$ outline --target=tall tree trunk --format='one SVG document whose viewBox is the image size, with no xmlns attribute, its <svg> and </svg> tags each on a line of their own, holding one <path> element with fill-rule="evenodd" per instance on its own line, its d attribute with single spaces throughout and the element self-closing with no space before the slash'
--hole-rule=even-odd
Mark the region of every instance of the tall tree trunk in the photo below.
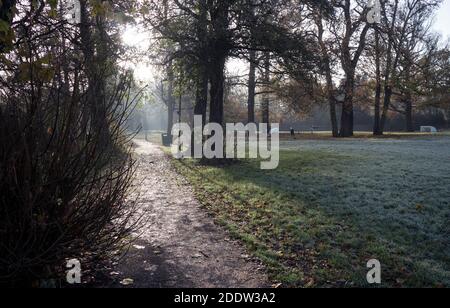
<svg viewBox="0 0 450 308">
<path fill-rule="evenodd" d="M 392 88 L 389 84 L 385 84 L 384 87 L 384 99 L 383 104 L 382 113 L 380 121 L 380 130 L 378 135 L 383 135 L 385 131 L 385 128 L 391 102 L 391 100 L 393 92 Z"/>
<path fill-rule="evenodd" d="M 250 67 L 249 71 L 248 90 L 248 123 L 254 123 L 255 121 L 255 107 L 256 85 L 256 65 L 257 67 L 256 58 L 256 51 L 252 50 L 250 52 Z"/>
<path fill-rule="evenodd" d="M 205 124 L 207 120 L 207 116 L 208 90 L 208 84 L 209 80 L 208 75 L 206 69 L 205 72 L 198 77 L 196 89 L 196 98 L 194 110 L 194 115 L 201 115 L 203 120 L 204 125 Z"/>
<path fill-rule="evenodd" d="M 326 85 L 330 111 L 330 118 L 332 130 L 332 134 L 335 138 L 339 137 L 339 131 L 337 118 L 336 107 L 336 100 L 335 96 L 332 76 L 330 64 L 328 55 L 326 54 L 324 58 L 324 62 L 326 71 Z"/>
<path fill-rule="evenodd" d="M 86 69 L 86 74 L 88 85 L 86 93 L 87 106 L 83 106 L 82 113 L 82 125 L 85 130 L 87 135 L 89 128 L 95 127 L 97 132 L 97 125 L 100 123 L 97 120 L 98 116 L 97 107 L 97 95 L 99 83 L 99 78 L 98 73 L 99 71 L 95 57 L 95 49 L 92 37 L 92 28 L 90 15 L 88 7 L 88 0 L 80 0 L 80 34 L 81 44 L 80 48 L 84 56 L 84 61 Z"/>
<path fill-rule="evenodd" d="M 376 60 L 375 58 L 376 66 L 376 79 L 375 100 L 374 123 L 373 135 L 377 136 L 382 135 L 380 120 L 381 108 L 381 88 L 382 90 L 381 81 L 381 60 L 380 41 L 378 29 L 375 29 L 375 46 Z"/>
<path fill-rule="evenodd" d="M 339 137 L 339 131 L 337 118 L 336 107 L 336 101 L 333 93 L 331 89 L 331 94 L 332 95 L 328 95 L 330 112 L 330 117 L 332 129 L 332 134 L 335 138 Z M 328 91 L 329 92 L 330 94 L 330 91 Z"/>
<path fill-rule="evenodd" d="M 266 52 L 264 56 L 264 75 L 263 79 L 265 87 L 261 105 L 262 121 L 263 124 L 267 124 L 268 134 L 271 130 L 270 125 L 270 98 L 269 94 L 270 78 L 270 53 Z"/>
<path fill-rule="evenodd" d="M 380 117 L 381 111 L 381 84 L 377 84 L 376 86 L 375 95 L 375 102 L 374 121 L 374 126 L 373 133 L 375 136 L 379 136 L 383 134 L 381 127 L 381 121 Z"/>
<path fill-rule="evenodd" d="M 224 74 L 226 57 L 222 57 L 214 60 L 211 66 L 211 77 L 210 75 L 211 85 L 210 93 L 211 99 L 211 103 L 209 117 L 209 121 L 213 123 L 217 123 L 223 126 L 224 125 L 223 108 L 224 92 L 225 76 Z"/>
<path fill-rule="evenodd" d="M 342 67 L 345 73 L 346 82 L 345 83 L 345 99 L 343 104 L 341 120 L 341 126 L 340 137 L 350 137 L 354 135 L 354 112 L 353 105 L 355 82 L 355 71 L 360 58 L 364 51 L 366 43 L 366 38 L 370 25 L 367 23 L 361 31 L 359 38 L 359 43 L 355 50 L 352 46 L 352 36 L 354 33 L 355 25 L 352 21 L 352 5 L 350 0 L 344 0 L 342 3 L 342 7 L 344 11 L 345 33 L 340 49 L 341 55 Z"/>
<path fill-rule="evenodd" d="M 202 135 L 199 132 L 199 136 L 196 136 L 196 129 L 200 129 L 201 132 L 203 132 L 207 119 L 208 90 L 208 86 L 209 80 L 206 68 L 204 68 L 202 73 L 197 77 L 196 94 L 194 110 L 194 116 L 201 115 L 202 117 L 202 122 L 201 127 L 196 127 L 195 119 L 192 123 L 193 123 L 192 127 L 194 128 L 192 131 L 191 148 L 193 155 L 203 155 L 203 150 L 199 153 L 195 151 L 196 147 L 202 149 L 204 140 Z"/>
<path fill-rule="evenodd" d="M 108 106 L 109 102 L 107 96 L 107 91 L 106 87 L 107 79 L 111 77 L 112 73 L 111 69 L 112 69 L 111 65 L 108 60 L 112 56 L 109 52 L 110 48 L 108 44 L 108 34 L 105 27 L 105 17 L 100 14 L 96 16 L 96 29 L 99 35 L 96 51 L 96 66 L 97 70 L 96 79 L 96 96 L 94 104 L 93 102 L 94 117 L 94 121 L 99 130 L 101 142 L 106 146 L 111 145 L 111 136 L 108 117 L 108 110 L 113 106 Z"/>
<path fill-rule="evenodd" d="M 389 110 L 390 105 L 392 96 L 392 89 L 390 85 L 386 84 L 385 83 L 384 90 L 384 97 L 383 108 L 380 123 L 380 134 L 378 135 L 383 135 L 385 130 L 385 127 Z"/>
<path fill-rule="evenodd" d="M 413 113 L 413 102 L 412 104 L 413 96 L 412 91 L 409 86 L 410 85 L 411 77 L 411 68 L 413 61 L 409 60 L 412 58 L 408 52 L 408 56 L 406 56 L 405 81 L 404 79 L 405 86 L 406 84 L 405 91 L 405 117 L 406 131 L 409 132 L 414 132 Z"/>
<path fill-rule="evenodd" d="M 175 107 L 176 101 L 174 95 L 174 80 L 173 64 L 171 60 L 168 64 L 167 69 L 168 84 L 167 103 L 168 118 L 167 129 L 167 133 L 170 137 L 172 130 L 174 123 L 174 117 Z"/>
<path fill-rule="evenodd" d="M 394 45 L 393 41 L 391 37 L 395 31 L 395 24 L 397 19 L 399 0 L 395 0 L 394 7 L 393 15 L 388 35 L 388 43 L 386 64 L 384 84 L 384 97 L 383 108 L 380 123 L 380 131 L 379 135 L 382 135 L 384 132 L 388 114 L 391 102 L 392 95 L 392 91 L 391 78 L 394 79 L 392 75 L 396 68 L 398 59 L 398 54 L 395 60 L 393 58 L 393 53 Z"/>
<path fill-rule="evenodd" d="M 213 59 L 210 68 L 210 79 L 211 83 L 210 90 L 210 114 L 209 121 L 212 123 L 217 123 L 224 126 L 224 88 L 225 78 L 224 73 L 225 67 L 226 57 L 222 55 L 223 51 L 218 51 L 219 54 L 212 58 Z"/>
<path fill-rule="evenodd" d="M 230 49 L 228 31 L 230 2 L 226 1 L 219 1 L 210 12 L 212 28 L 212 34 L 213 38 L 211 42 L 210 59 L 211 59 L 209 76 L 211 85 L 210 92 L 210 122 L 217 123 L 223 126 L 224 124 L 224 96 L 225 74 L 225 65 Z"/>
<path fill-rule="evenodd" d="M 254 25 L 256 25 L 255 11 L 254 0 L 248 0 L 247 4 L 249 9 L 249 18 L 252 25 L 250 31 L 251 49 L 249 52 L 249 60 L 250 68 L 249 66 L 248 87 L 248 99 L 247 103 L 248 107 L 248 116 L 247 123 L 255 123 L 255 108 L 256 86 L 256 79 L 257 57 L 257 53 L 255 49 L 255 30 Z"/>
<path fill-rule="evenodd" d="M 334 138 L 339 137 L 339 131 L 337 118 L 336 107 L 336 99 L 335 97 L 333 81 L 329 55 L 327 47 L 323 39 L 324 32 L 323 21 L 323 14 L 320 9 L 319 14 L 315 16 L 315 21 L 318 28 L 318 39 L 321 50 L 321 57 L 324 65 L 326 81 L 326 87 L 329 104 L 331 125 L 332 129 L 332 134 Z"/>
<path fill-rule="evenodd" d="M 207 4 L 206 0 L 199 0 L 199 10 L 200 10 L 197 28 L 197 37 L 201 44 L 200 52 L 198 56 L 198 70 L 196 90 L 196 98 L 194 110 L 194 115 L 201 115 L 203 120 L 203 126 L 206 122 L 206 117 L 208 98 L 208 85 L 209 81 L 208 68 L 208 44 L 206 40 L 208 33 L 207 22 Z"/>
<path fill-rule="evenodd" d="M 210 109 L 209 122 L 218 124 L 223 127 L 225 126 L 224 119 L 224 99 L 225 67 L 226 57 L 221 49 L 216 49 L 216 54 L 212 58 L 209 75 L 210 79 Z M 213 152 L 216 149 L 215 144 L 212 148 Z"/>
<path fill-rule="evenodd" d="M 413 106 L 411 98 L 407 98 L 406 102 L 405 103 L 406 107 L 405 109 L 406 131 L 409 132 L 413 132 L 415 131 L 414 127 L 413 116 Z"/>
<path fill-rule="evenodd" d="M 80 26 L 81 50 L 84 55 L 88 85 L 87 96 L 88 108 L 83 111 L 84 123 L 90 122 L 90 127 L 95 129 L 94 131 L 97 135 L 99 146 L 105 149 L 111 144 L 110 130 L 108 116 L 108 110 L 113 106 L 108 106 L 108 102 L 106 90 L 106 83 L 107 79 L 111 74 L 108 62 L 109 55 L 108 36 L 105 26 L 104 16 L 97 15 L 95 19 L 95 29 L 93 26 L 88 7 L 88 0 L 80 0 Z M 92 36 L 94 28 L 99 35 L 97 44 L 94 44 Z"/>
<path fill-rule="evenodd" d="M 353 106 L 353 102 L 348 99 L 344 102 L 343 106 L 341 120 L 341 124 L 340 137 L 346 138 L 347 137 L 352 137 L 354 134 L 353 121 L 354 113 Z"/>
<path fill-rule="evenodd" d="M 167 136 L 171 136 L 174 123 L 174 115 L 176 100 L 174 96 L 174 82 L 175 80 L 173 68 L 173 62 L 174 61 L 170 60 L 167 65 L 166 69 L 166 73 L 168 81 L 167 98 L 167 110 L 168 114 L 167 131 Z M 163 0 L 164 16 L 165 21 L 168 19 L 169 7 L 168 0 Z M 169 47 L 169 56 L 172 57 L 172 48 Z"/>
<path fill-rule="evenodd" d="M 354 75 L 347 73 L 348 78 L 345 84 L 345 99 L 343 103 L 342 113 L 341 120 L 341 124 L 340 137 L 346 138 L 347 137 L 352 137 L 354 134 L 354 110 L 353 105 L 354 85 L 354 81 L 352 77 L 350 77 Z"/>
</svg>

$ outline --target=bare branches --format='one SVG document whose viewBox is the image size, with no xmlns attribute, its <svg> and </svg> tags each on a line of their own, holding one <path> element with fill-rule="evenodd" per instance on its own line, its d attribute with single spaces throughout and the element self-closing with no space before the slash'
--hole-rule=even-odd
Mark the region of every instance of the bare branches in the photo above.
<svg viewBox="0 0 450 308">
<path fill-rule="evenodd" d="M 19 14 L 23 13 L 22 24 L 14 24 L 14 30 L 17 34 L 16 47 L 7 53 L 0 63 L 1 90 L 0 95 L 0 190 L 3 197 L 0 202 L 0 285 L 17 286 L 31 286 L 43 280 L 64 278 L 62 272 L 67 258 L 79 258 L 87 270 L 100 261 L 116 255 L 129 241 L 129 235 L 139 220 L 135 215 L 133 202 L 126 200 L 133 180 L 134 164 L 130 152 L 130 135 L 126 130 L 126 124 L 129 114 L 136 104 L 138 94 L 131 93 L 132 77 L 114 65 L 114 58 L 109 55 L 103 55 L 109 60 L 94 68 L 92 61 L 88 64 L 78 48 L 80 42 L 68 41 L 66 34 L 78 32 L 72 26 L 57 20 L 48 24 L 48 7 L 41 1 L 30 15 L 27 7 L 19 7 Z M 92 35 L 93 47 L 105 43 L 97 41 L 102 36 Z M 101 106 L 101 112 L 93 113 L 94 106 Z M 95 70 L 95 81 L 91 76 Z"/>
</svg>

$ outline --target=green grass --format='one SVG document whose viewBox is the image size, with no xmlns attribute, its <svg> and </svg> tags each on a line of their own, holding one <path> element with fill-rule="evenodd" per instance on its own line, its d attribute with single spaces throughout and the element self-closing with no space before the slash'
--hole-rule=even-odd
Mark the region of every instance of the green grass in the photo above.
<svg viewBox="0 0 450 308">
<path fill-rule="evenodd" d="M 206 209 L 253 253 L 267 265 L 272 281 L 291 287 L 337 286 L 343 287 L 366 286 L 367 261 L 374 258 L 381 261 L 383 268 L 383 286 L 448 286 L 448 250 L 442 248 L 437 231 L 424 231 L 420 228 L 402 223 L 404 219 L 419 219 L 420 212 L 415 203 L 410 210 L 403 208 L 395 215 L 391 215 L 392 205 L 378 201 L 391 197 L 380 196 L 375 183 L 373 191 L 370 186 L 376 179 L 364 167 L 371 164 L 370 158 L 353 154 L 332 153 L 328 151 L 308 150 L 282 151 L 280 167 L 273 171 L 260 170 L 259 161 L 241 161 L 231 166 L 221 167 L 204 166 L 193 160 L 173 160 L 174 166 L 194 187 L 199 200 Z M 363 179 L 365 171 L 369 173 L 367 179 Z M 448 211 L 448 206 L 441 211 Z"/>
</svg>

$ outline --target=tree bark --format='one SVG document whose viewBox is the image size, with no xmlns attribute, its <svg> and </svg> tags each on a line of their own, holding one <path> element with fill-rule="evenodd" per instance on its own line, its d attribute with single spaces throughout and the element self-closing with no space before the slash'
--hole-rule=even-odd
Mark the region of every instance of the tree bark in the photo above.
<svg viewBox="0 0 450 308">
<path fill-rule="evenodd" d="M 204 70 L 204 72 L 200 74 L 197 81 L 196 96 L 196 101 L 194 109 L 194 115 L 201 115 L 203 120 L 204 125 L 206 123 L 208 96 L 208 84 L 209 80 L 208 75 L 206 70 Z"/>
<path fill-rule="evenodd" d="M 375 100 L 374 123 L 373 135 L 377 136 L 382 135 L 381 125 L 380 121 L 381 107 L 381 92 L 382 88 L 381 83 L 381 58 L 380 43 L 380 39 L 378 29 L 375 29 L 375 53 L 376 60 L 375 58 L 376 66 L 376 81 Z"/>
<path fill-rule="evenodd" d="M 106 149 L 111 143 L 111 137 L 108 116 L 108 110 L 113 106 L 108 106 L 106 84 L 106 80 L 109 76 L 108 51 L 109 47 L 107 42 L 108 36 L 105 26 L 104 16 L 96 15 L 96 23 L 93 25 L 89 10 L 89 2 L 86 0 L 80 0 L 80 26 L 81 50 L 84 56 L 88 83 L 87 96 L 88 108 L 83 111 L 84 124 L 89 123 L 91 128 L 95 128 L 94 132 L 97 134 L 98 144 L 101 148 Z M 94 43 L 93 34 L 95 30 L 98 33 L 97 44 Z"/>
<path fill-rule="evenodd" d="M 343 104 L 341 120 L 341 124 L 340 137 L 346 138 L 347 137 L 352 137 L 354 134 L 354 125 L 353 121 L 354 117 L 353 100 L 353 94 L 348 94 Z"/>
<path fill-rule="evenodd" d="M 390 105 L 392 94 L 392 89 L 390 85 L 386 84 L 385 83 L 384 90 L 384 98 L 383 109 L 380 122 L 380 135 L 382 135 L 384 134 L 385 126 Z"/>
<path fill-rule="evenodd" d="M 410 98 L 408 98 L 405 103 L 406 107 L 405 109 L 406 115 L 405 113 L 406 123 L 406 131 L 409 132 L 413 132 L 415 131 L 414 127 L 413 118 L 413 106 L 412 102 Z"/>
<path fill-rule="evenodd" d="M 345 34 L 340 47 L 342 66 L 345 73 L 345 99 L 343 104 L 341 120 L 341 126 L 340 137 L 350 137 L 354 135 L 354 114 L 353 103 L 355 83 L 355 71 L 360 58 L 365 48 L 367 33 L 370 27 L 369 24 L 366 24 L 359 35 L 359 44 L 354 53 L 352 51 L 353 47 L 351 45 L 355 25 L 352 21 L 352 8 L 350 0 L 344 0 L 342 7 L 344 11 Z"/>
<path fill-rule="evenodd" d="M 174 96 L 174 86 L 175 78 L 173 68 L 173 62 L 174 61 L 170 60 L 167 65 L 166 70 L 167 79 L 168 83 L 167 96 L 167 110 L 168 114 L 167 131 L 167 136 L 171 136 L 174 123 L 174 115 L 176 100 Z M 165 22 L 168 18 L 169 10 L 168 0 L 163 0 L 163 4 L 164 12 L 163 12 Z M 172 56 L 172 48 L 169 47 L 169 56 Z"/>
<path fill-rule="evenodd" d="M 255 123 L 255 108 L 256 86 L 256 79 L 257 57 L 257 53 L 255 49 L 255 30 L 254 26 L 256 23 L 254 2 L 253 0 L 249 0 L 247 4 L 248 4 L 249 8 L 249 18 L 252 25 L 250 29 L 251 50 L 249 52 L 249 61 L 250 67 L 249 67 L 248 90 L 248 123 Z"/>
<path fill-rule="evenodd" d="M 108 109 L 112 109 L 107 97 L 107 90 L 106 86 L 107 80 L 112 74 L 111 70 L 112 68 L 110 63 L 108 62 L 110 46 L 108 44 L 108 39 L 109 39 L 107 31 L 105 27 L 105 17 L 101 15 L 96 15 L 96 29 L 98 33 L 98 42 L 96 50 L 96 65 L 97 73 L 95 84 L 96 82 L 96 97 L 93 103 L 94 115 L 95 116 L 94 121 L 99 129 L 101 142 L 106 146 L 111 145 L 111 135 L 108 117 Z"/>
<path fill-rule="evenodd" d="M 393 58 L 393 49 L 394 49 L 392 37 L 394 34 L 397 17 L 398 10 L 399 0 L 395 0 L 393 15 L 388 35 L 388 43 L 386 65 L 384 85 L 384 98 L 383 109 L 380 122 L 380 130 L 379 135 L 383 135 L 391 102 L 392 92 L 391 77 L 393 80 L 393 70 L 395 70 L 398 58 L 398 54 L 395 60 Z"/>
<path fill-rule="evenodd" d="M 228 29 L 229 23 L 229 10 L 231 3 L 227 1 L 219 1 L 210 12 L 212 28 L 212 35 L 210 55 L 211 60 L 209 64 L 210 70 L 209 74 L 211 86 L 210 91 L 210 117 L 209 121 L 213 123 L 217 123 L 223 126 L 224 124 L 224 95 L 225 73 L 225 66 L 226 60 L 229 54 L 230 46 L 228 41 L 229 37 Z"/>
<path fill-rule="evenodd" d="M 345 138 L 354 136 L 354 108 L 353 104 L 354 88 L 354 72 L 346 72 L 347 79 L 345 83 L 345 98 L 343 103 L 341 119 L 341 124 L 340 137 Z"/>
<path fill-rule="evenodd" d="M 224 84 L 225 80 L 224 71 L 225 67 L 226 57 L 220 55 L 212 59 L 213 60 L 211 64 L 210 79 L 211 83 L 210 90 L 210 112 L 209 121 L 212 123 L 217 123 L 223 126 L 224 124 Z"/>
<path fill-rule="evenodd" d="M 321 56 L 324 66 L 325 71 L 327 95 L 328 97 L 330 112 L 330 118 L 332 130 L 332 134 L 335 138 L 339 137 L 339 131 L 336 110 L 336 99 L 335 97 L 333 81 L 331 67 L 330 63 L 330 59 L 326 45 L 323 39 L 324 29 L 322 21 L 323 19 L 323 15 L 321 11 L 320 12 L 315 19 L 318 30 L 318 39 L 321 50 L 322 56 Z"/>
<path fill-rule="evenodd" d="M 381 113 L 381 84 L 377 84 L 376 86 L 375 97 L 375 102 L 374 121 L 374 126 L 373 133 L 375 136 L 379 136 L 383 134 L 381 127 L 380 115 Z"/>
<path fill-rule="evenodd" d="M 174 91 L 174 79 L 173 64 L 171 60 L 168 64 L 167 68 L 168 86 L 168 91 L 167 95 L 168 95 L 167 102 L 168 118 L 167 129 L 167 133 L 170 137 L 172 130 L 174 123 L 174 115 L 176 100 L 175 102 Z"/>
<path fill-rule="evenodd" d="M 203 120 L 203 125 L 205 125 L 207 119 L 206 118 L 208 99 L 208 86 L 209 82 L 208 67 L 208 45 L 206 40 L 208 33 L 207 8 L 207 4 L 206 0 L 200 0 L 199 3 L 199 10 L 200 10 L 197 28 L 197 37 L 200 42 L 200 51 L 198 57 L 198 70 L 196 90 L 196 100 L 194 110 L 194 115 L 201 115 Z"/>
<path fill-rule="evenodd" d="M 256 85 L 256 65 L 257 67 L 256 58 L 256 51 L 252 50 L 250 52 L 250 67 L 249 71 L 248 90 L 248 123 L 254 123 L 255 121 L 255 107 Z"/>
<path fill-rule="evenodd" d="M 332 134 L 334 138 L 340 137 L 339 136 L 339 131 L 337 118 L 336 107 L 336 103 L 335 98 L 333 92 L 332 95 L 329 95 L 329 101 L 330 115 L 332 130 Z"/>
<path fill-rule="evenodd" d="M 266 52 L 264 56 L 264 76 L 263 81 L 264 79 L 265 90 L 263 96 L 261 105 L 262 121 L 263 124 L 267 124 L 268 133 L 270 133 L 271 128 L 270 127 L 270 98 L 269 94 L 270 76 L 270 56 L 269 52 Z"/>
<path fill-rule="evenodd" d="M 406 86 L 405 89 L 405 117 L 406 131 L 409 132 L 414 132 L 413 113 L 413 96 L 411 88 L 409 87 L 411 80 L 411 71 L 412 61 L 411 61 L 409 56 L 407 56 L 405 72 L 405 79 L 404 81 Z"/>
</svg>

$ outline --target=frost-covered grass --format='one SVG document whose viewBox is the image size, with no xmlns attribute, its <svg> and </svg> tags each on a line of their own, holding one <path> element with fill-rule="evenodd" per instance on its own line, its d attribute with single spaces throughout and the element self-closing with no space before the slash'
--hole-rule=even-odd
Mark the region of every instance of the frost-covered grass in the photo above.
<svg viewBox="0 0 450 308">
<path fill-rule="evenodd" d="M 193 184 L 200 200 L 234 235 L 244 241 L 252 252 L 269 266 L 273 279 L 292 286 L 314 286 L 337 285 L 342 286 L 367 285 L 365 281 L 367 260 L 375 258 L 381 261 L 383 269 L 383 282 L 385 286 L 450 286 L 450 137 L 434 137 L 418 139 L 399 139 L 309 140 L 282 142 L 281 165 L 276 171 L 261 171 L 257 161 L 245 161 L 223 168 L 202 166 L 193 161 L 176 161 L 175 165 Z"/>
<path fill-rule="evenodd" d="M 373 132 L 365 131 L 356 131 L 353 137 L 349 138 L 349 140 L 354 139 L 399 139 L 424 138 L 437 138 L 450 135 L 450 131 L 444 131 L 437 133 L 406 132 L 386 132 L 381 136 L 374 136 Z M 296 132 L 296 138 L 302 140 L 333 140 L 332 133 L 331 131 L 316 131 L 312 133 L 307 131 Z M 288 140 L 292 139 L 290 132 L 286 131 L 282 131 L 280 134 L 280 140 Z"/>
</svg>

